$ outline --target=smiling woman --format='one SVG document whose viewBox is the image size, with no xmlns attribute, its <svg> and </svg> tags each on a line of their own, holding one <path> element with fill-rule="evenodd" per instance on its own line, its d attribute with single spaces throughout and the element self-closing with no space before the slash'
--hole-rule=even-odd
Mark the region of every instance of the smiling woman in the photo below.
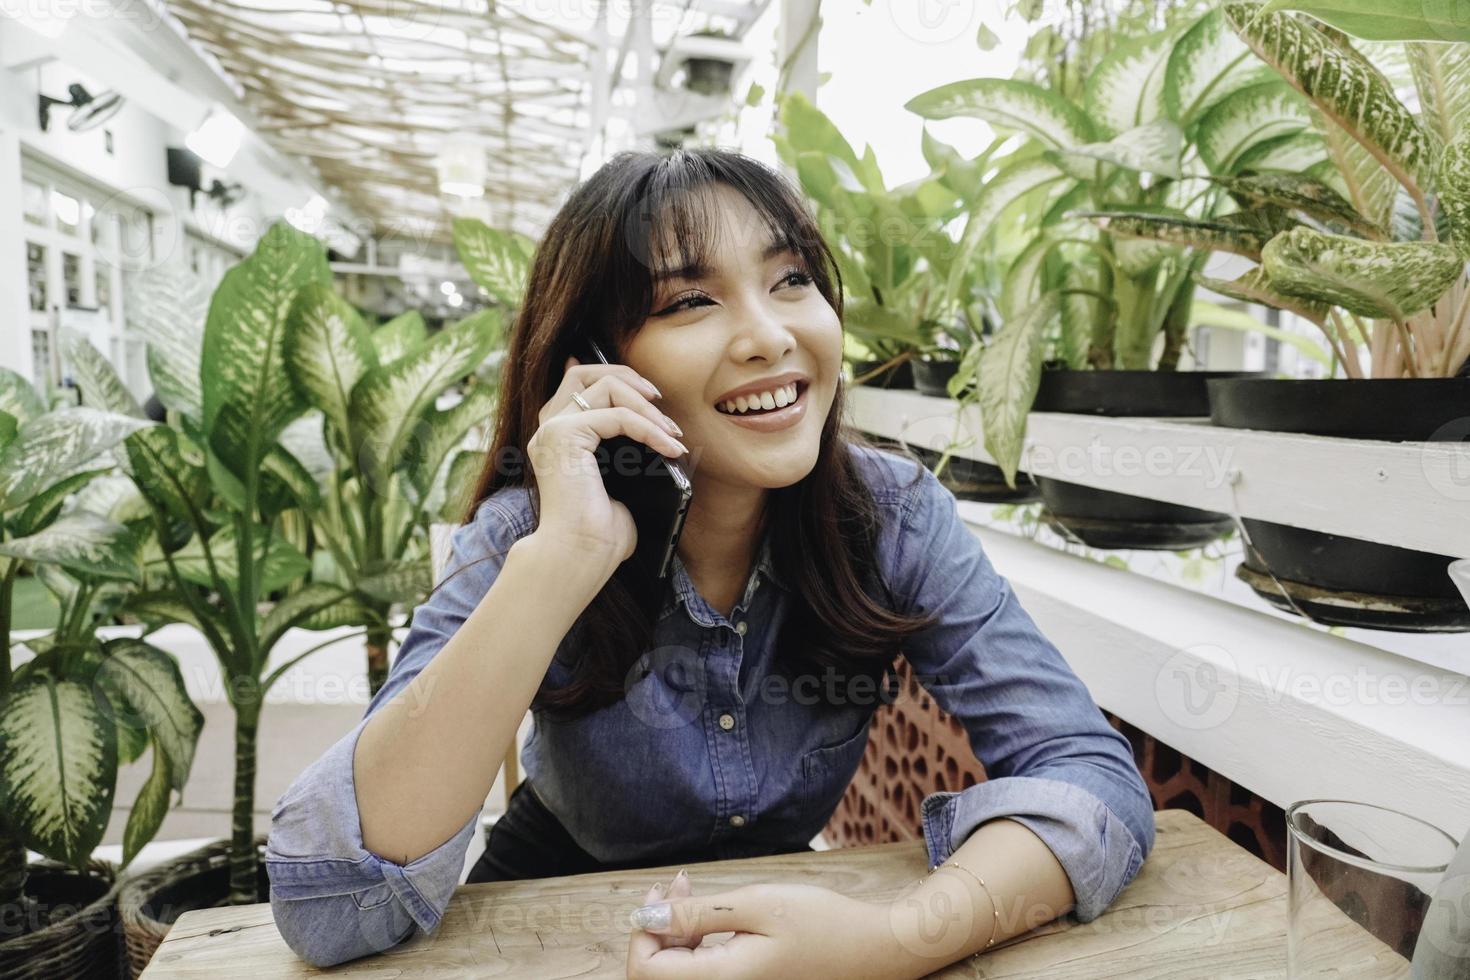
<svg viewBox="0 0 1470 980">
<path fill-rule="evenodd" d="M 1151 805 L 1127 741 L 1110 726 L 1059 652 L 1038 631 L 957 514 L 954 499 L 922 465 L 866 444 L 843 422 L 842 281 L 808 211 L 781 175 L 733 152 L 699 149 L 672 155 L 620 153 L 574 192 L 541 241 L 508 352 L 493 446 L 462 525 L 453 534 L 450 573 L 416 611 L 392 672 L 360 723 L 299 777 L 277 803 L 267 857 L 277 927 L 299 955 L 320 966 L 362 956 L 439 926 L 484 800 L 527 708 L 536 722 L 523 756 L 526 773 L 469 880 L 546 876 L 801 851 L 825 823 L 857 766 L 894 657 L 901 652 L 938 704 L 964 724 L 989 781 L 924 800 L 922 829 L 932 865 L 952 864 L 961 874 L 933 874 L 908 901 L 874 905 L 813 887 L 775 881 L 726 893 L 714 930 L 738 934 L 723 949 L 725 976 L 806 975 L 918 976 L 1073 908 L 1084 921 L 1098 915 L 1136 873 L 1154 838 Z M 637 530 L 626 507 L 607 496 L 593 455 L 601 441 L 625 435 L 686 464 L 695 493 L 669 578 L 651 582 L 631 561 Z M 645 910 L 628 949 L 630 976 L 710 976 L 687 907 Z M 588 337 L 616 355 L 617 364 L 579 364 L 575 355 Z M 928 921 L 924 909 L 969 909 L 968 922 Z M 687 881 L 649 898 L 693 901 Z"/>
</svg>

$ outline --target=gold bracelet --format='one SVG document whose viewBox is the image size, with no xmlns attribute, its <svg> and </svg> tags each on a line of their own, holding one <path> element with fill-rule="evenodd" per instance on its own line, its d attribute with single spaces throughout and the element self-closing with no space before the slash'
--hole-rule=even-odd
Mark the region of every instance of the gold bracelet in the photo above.
<svg viewBox="0 0 1470 980">
<path fill-rule="evenodd" d="M 993 916 L 992 928 L 990 936 L 982 950 L 988 950 L 995 941 L 998 933 L 998 907 L 995 902 L 993 895 L 984 881 L 978 874 L 952 861 L 939 866 L 956 868 L 968 874 L 976 880 L 981 886 L 991 903 Z"/>
</svg>

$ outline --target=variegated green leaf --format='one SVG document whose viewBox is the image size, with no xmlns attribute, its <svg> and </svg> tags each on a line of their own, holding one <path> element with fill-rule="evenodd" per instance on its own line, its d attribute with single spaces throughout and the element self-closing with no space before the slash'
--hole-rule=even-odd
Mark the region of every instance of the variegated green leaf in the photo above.
<svg viewBox="0 0 1470 980">
<path fill-rule="evenodd" d="M 89 482 L 97 479 L 105 470 L 89 470 L 77 473 L 53 484 L 41 493 L 32 498 L 22 511 L 9 522 L 11 532 L 16 538 L 29 536 L 54 520 L 68 497 L 84 489 Z M 80 508 L 92 510 L 95 514 L 100 512 L 94 508 Z"/>
<path fill-rule="evenodd" d="M 127 725 L 120 724 L 116 726 L 117 738 L 117 760 L 120 767 L 136 761 L 148 747 L 149 739 L 147 732 Z"/>
<path fill-rule="evenodd" d="M 1180 158 L 1183 147 L 1183 134 L 1178 125 L 1171 120 L 1158 119 L 1125 132 L 1111 141 L 1085 144 L 1060 153 L 1061 157 L 1086 163 L 1101 161 L 1135 171 L 1157 174 L 1177 179 L 1181 177 Z M 1087 180 L 1089 173 L 1068 166 L 1068 172 Z"/>
<path fill-rule="evenodd" d="M 459 403 L 442 411 L 429 410 L 425 416 L 427 431 L 423 439 L 415 441 L 410 447 L 412 456 L 409 462 L 409 476 L 420 500 L 424 500 L 430 491 L 434 478 L 440 473 L 445 459 L 455 447 L 459 445 L 473 426 L 486 421 L 492 417 L 497 400 L 497 392 L 487 384 L 476 384 L 471 386 Z"/>
<path fill-rule="evenodd" d="M 980 196 L 970 210 L 954 261 L 947 289 L 950 295 L 959 295 L 960 285 L 992 224 L 1006 207 L 1022 196 L 1044 189 L 1051 189 L 1068 180 L 1067 175 L 1051 161 L 1034 157 L 1017 161 L 1003 168 L 985 184 Z"/>
<path fill-rule="evenodd" d="M 110 813 L 116 779 L 117 737 L 113 720 L 103 713 L 91 688 L 74 680 L 57 680 L 46 671 L 35 671 L 16 681 L 0 706 L 0 812 L 4 812 L 7 826 L 30 849 L 74 866 L 82 866 L 102 838 Z"/>
<path fill-rule="evenodd" d="M 169 758 L 155 742 L 150 774 L 133 801 L 123 835 L 123 866 L 129 865 L 147 843 L 154 838 L 166 815 L 170 801 L 171 769 Z"/>
<path fill-rule="evenodd" d="M 97 514 L 118 523 L 149 519 L 152 513 L 131 479 L 119 473 L 100 476 L 85 473 L 90 478 L 77 489 L 74 504 L 76 509 Z"/>
<path fill-rule="evenodd" d="M 522 302 L 531 265 L 511 233 L 492 228 L 476 218 L 455 218 L 452 225 L 452 233 L 460 260 L 472 279 L 503 304 L 510 307 L 518 307 Z"/>
<path fill-rule="evenodd" d="M 176 662 L 169 654 L 139 639 L 124 637 L 103 643 L 104 656 L 95 674 L 97 687 L 104 694 L 119 723 L 147 730 L 168 757 L 173 788 L 182 791 L 188 777 L 204 718 L 190 698 Z"/>
<path fill-rule="evenodd" d="M 66 478 L 133 433 L 152 426 L 144 420 L 83 407 L 71 407 L 56 410 L 33 418 L 21 427 L 16 436 L 0 455 L 0 513 L 21 506 L 59 480 Z"/>
<path fill-rule="evenodd" d="M 1446 145 L 1470 128 L 1470 44 L 1411 43 L 1405 46 L 1410 68 L 1420 100 L 1421 120 L 1442 146 Z"/>
<path fill-rule="evenodd" d="M 13 417 L 19 427 L 46 412 L 45 405 L 30 381 L 18 373 L 8 368 L 0 367 L 0 411 Z"/>
<path fill-rule="evenodd" d="M 260 560 L 266 530 L 259 526 L 253 528 L 251 545 L 255 558 L 254 573 L 259 581 L 257 592 L 264 593 L 282 588 L 309 572 L 310 561 L 287 540 L 279 535 L 271 535 L 263 567 Z M 233 588 L 238 582 L 238 552 L 235 532 L 231 525 L 216 530 L 208 539 L 210 554 L 221 577 Z M 185 581 L 210 588 L 214 587 L 203 543 L 196 537 L 172 556 L 179 574 Z M 160 560 L 147 569 L 150 575 L 168 575 L 166 563 Z"/>
<path fill-rule="evenodd" d="M 0 554 L 35 563 L 56 564 L 79 576 L 136 581 L 141 575 L 138 553 L 138 541 L 132 530 L 98 515 L 83 511 L 74 511 L 55 520 L 48 526 L 26 537 L 0 542 Z"/>
<path fill-rule="evenodd" d="M 1020 319 L 1042 293 L 1042 271 L 1045 260 L 1052 248 L 1054 239 L 1052 233 L 1042 232 L 1033 236 L 1006 269 L 998 302 L 1001 321 L 1006 324 Z"/>
<path fill-rule="evenodd" d="M 352 599 L 349 591 L 337 585 L 321 582 L 312 582 L 304 585 L 276 603 L 265 617 L 261 627 L 262 649 L 270 649 L 289 629 L 298 627 L 322 629 L 345 625 L 357 625 L 365 620 L 345 616 L 344 621 L 334 622 L 329 626 L 311 626 L 307 624 L 318 616 L 327 619 L 346 612 L 361 613 L 361 607 Z"/>
<path fill-rule="evenodd" d="M 151 625 L 160 625 L 170 623 L 180 623 L 199 628 L 200 624 L 191 606 L 173 588 L 159 590 L 137 591 L 130 593 L 124 603 L 124 610 Z"/>
<path fill-rule="evenodd" d="M 1106 131 L 1106 135 L 1115 136 L 1167 116 L 1163 93 L 1168 60 L 1176 36 L 1174 32 L 1161 31 L 1142 37 L 1125 40 L 1115 46 L 1093 69 L 1085 82 L 1085 103 L 1088 115 Z"/>
<path fill-rule="evenodd" d="M 1434 242 L 1367 242 L 1301 227 L 1274 238 L 1264 250 L 1262 264 L 1272 289 L 1290 296 L 1338 305 L 1361 316 L 1401 320 L 1431 306 L 1463 275 L 1464 261 L 1452 247 Z"/>
<path fill-rule="evenodd" d="M 336 465 L 332 452 L 327 443 L 324 427 L 324 417 L 319 411 L 309 411 L 284 428 L 277 442 L 305 468 L 319 486 L 324 486 L 334 471 Z"/>
<path fill-rule="evenodd" d="M 321 505 L 321 491 L 317 480 L 310 471 L 283 446 L 278 443 L 272 447 L 262 462 L 261 505 L 262 513 L 274 514 L 296 506 L 309 515 L 315 513 Z"/>
<path fill-rule="evenodd" d="M 1060 312 L 1056 293 L 1048 293 L 1019 320 L 1007 324 L 985 349 L 978 368 L 978 392 L 986 450 L 1005 474 L 1008 483 L 1014 487 L 1023 449 L 1027 417 L 1034 401 L 1044 356 L 1046 334 Z"/>
<path fill-rule="evenodd" d="M 1387 237 L 1387 230 L 1371 223 L 1361 216 L 1352 205 L 1335 190 L 1327 185 L 1303 176 L 1279 174 L 1258 174 L 1249 176 L 1216 178 L 1235 198 L 1253 207 L 1270 205 L 1305 214 L 1325 222 L 1339 224 L 1369 238 L 1380 239 Z"/>
<path fill-rule="evenodd" d="M 441 498 L 437 503 L 434 516 L 441 522 L 462 523 L 475 482 L 483 470 L 488 453 L 482 450 L 462 450 L 454 456 L 448 465 L 441 489 Z"/>
<path fill-rule="evenodd" d="M 283 338 L 286 370 L 301 396 L 310 404 L 319 409 L 344 436 L 344 444 L 350 444 L 350 421 L 348 413 L 351 391 L 361 377 L 377 364 L 376 352 L 370 339 L 368 329 L 355 309 L 338 295 L 329 283 L 309 283 L 297 292 Z"/>
<path fill-rule="evenodd" d="M 410 441 L 426 439 L 424 415 L 448 385 L 477 368 L 493 347 L 493 326 L 490 311 L 475 314 L 438 334 L 421 349 L 393 363 L 376 367 L 362 378 L 352 392 L 351 407 L 355 437 L 354 456 L 358 466 L 365 470 L 371 487 L 386 493 L 388 474 L 407 459 Z"/>
<path fill-rule="evenodd" d="M 188 463 L 180 451 L 179 438 L 173 429 L 166 426 L 151 426 L 129 436 L 125 442 L 129 474 L 145 499 L 165 512 L 169 519 L 184 524 L 193 524 L 190 502 L 198 508 L 209 504 L 209 481 L 202 468 Z"/>
<path fill-rule="evenodd" d="M 393 561 L 367 568 L 364 575 L 355 583 L 358 590 L 371 598 L 390 603 L 399 602 L 415 606 L 431 586 L 430 568 L 427 561 Z"/>
<path fill-rule="evenodd" d="M 1027 133 L 1051 148 L 1064 149 L 1091 142 L 1096 134 L 1086 114 L 1060 96 L 1032 83 L 1013 79 L 977 78 L 953 82 L 922 93 L 905 103 L 905 108 L 927 119 L 938 120 L 959 117 L 971 117 L 981 119 L 995 126 Z"/>
<path fill-rule="evenodd" d="M 1312 120 L 1307 103 L 1298 92 L 1276 79 L 1240 89 L 1215 104 L 1200 120 L 1196 136 L 1200 156 L 1215 175 L 1235 173 L 1247 153 L 1264 142 L 1299 133 L 1311 127 Z"/>
<path fill-rule="evenodd" d="M 1328 164 L 1327 148 L 1322 136 L 1313 128 L 1257 144 L 1244 151 L 1237 163 L 1235 170 L 1241 173 L 1281 173 L 1304 174 L 1318 166 Z M 1379 168 L 1380 173 L 1387 174 Z"/>
<path fill-rule="evenodd" d="M 427 331 L 422 315 L 416 310 L 409 310 L 373 330 L 370 335 L 379 364 L 387 364 L 404 356 L 427 340 Z"/>
<path fill-rule="evenodd" d="M 298 290 L 311 283 L 331 283 L 324 247 L 319 242 L 282 221 L 269 227 L 252 255 L 228 272 L 214 293 L 205 327 L 201 365 L 203 392 L 203 423 L 211 447 L 232 474 L 247 482 L 254 479 L 262 460 L 283 428 L 307 407 L 286 373 L 283 349 L 291 304 Z"/>
<path fill-rule="evenodd" d="M 1415 40 L 1461 42 L 1470 41 L 1470 16 L 1452 0 L 1418 0 L 1411 2 L 1388 0 L 1269 0 L 1262 9 L 1267 12 L 1286 11 L 1301 11 L 1357 38 L 1387 41 Z"/>
<path fill-rule="evenodd" d="M 19 424 L 15 416 L 0 410 L 0 452 L 1 454 L 14 438 L 18 431 Z"/>
<path fill-rule="evenodd" d="M 1387 225 L 1392 217 L 1398 185 L 1393 177 L 1365 147 L 1320 112 L 1313 110 L 1314 121 L 1327 155 L 1326 164 L 1304 170 L 1305 175 L 1336 187 L 1366 219 L 1380 225 Z"/>
<path fill-rule="evenodd" d="M 144 419 L 144 414 L 140 405 L 118 376 L 113 366 L 84 335 L 73 329 L 63 329 L 63 350 L 80 390 L 82 405 L 100 410 Z"/>
<path fill-rule="evenodd" d="M 1448 220 L 1454 245 L 1463 257 L 1470 259 L 1470 129 L 1466 129 L 1446 147 L 1441 159 L 1438 176 L 1439 202 Z"/>
<path fill-rule="evenodd" d="M 1164 100 L 1168 115 L 1188 129 L 1211 107 L 1234 92 L 1270 78 L 1270 72 L 1253 57 L 1249 49 L 1233 32 L 1217 8 L 1204 15 L 1185 31 L 1171 52 L 1165 75 Z"/>
<path fill-rule="evenodd" d="M 1283 13 L 1264 13 L 1254 3 L 1232 2 L 1221 8 L 1230 24 L 1251 48 L 1305 96 L 1332 123 L 1336 124 L 1394 176 L 1418 200 L 1423 200 L 1430 185 L 1434 160 L 1430 135 L 1396 96 L 1392 85 L 1367 59 L 1346 44 L 1336 43 L 1306 23 Z M 1365 217 L 1382 225 L 1384 216 L 1364 210 Z"/>
<path fill-rule="evenodd" d="M 145 339 L 150 379 L 160 402 L 168 408 L 197 420 L 202 417 L 202 396 L 200 384 L 200 364 L 205 322 L 211 294 L 199 276 L 186 268 L 163 263 L 124 279 L 127 285 L 125 306 L 129 328 Z"/>
<path fill-rule="evenodd" d="M 1115 236 L 1149 239 L 1186 247 L 1229 252 L 1257 260 L 1273 233 L 1220 219 L 1197 219 L 1167 214 L 1130 211 L 1080 212 L 1077 217 L 1090 219 Z"/>
<path fill-rule="evenodd" d="M 1272 289 L 1263 271 L 1258 267 L 1250 270 L 1235 280 L 1223 280 L 1200 275 L 1194 277 L 1198 284 L 1221 295 L 1244 302 L 1263 305 L 1291 312 L 1319 325 L 1323 325 L 1327 318 L 1329 307 L 1326 303 L 1285 295 Z"/>
</svg>

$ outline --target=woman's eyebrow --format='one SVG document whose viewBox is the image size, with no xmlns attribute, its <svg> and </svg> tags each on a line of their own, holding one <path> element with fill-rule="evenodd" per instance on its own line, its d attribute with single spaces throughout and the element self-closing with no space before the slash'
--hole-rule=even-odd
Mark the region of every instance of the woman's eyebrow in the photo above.
<svg viewBox="0 0 1470 980">
<path fill-rule="evenodd" d="M 656 285 L 672 279 L 682 279 L 690 281 L 699 281 L 717 274 L 707 263 L 693 262 L 679 268 L 654 271 L 652 281 Z M 761 261 L 765 262 L 776 256 L 797 250 L 792 242 L 784 238 L 767 243 L 761 254 Z"/>
</svg>

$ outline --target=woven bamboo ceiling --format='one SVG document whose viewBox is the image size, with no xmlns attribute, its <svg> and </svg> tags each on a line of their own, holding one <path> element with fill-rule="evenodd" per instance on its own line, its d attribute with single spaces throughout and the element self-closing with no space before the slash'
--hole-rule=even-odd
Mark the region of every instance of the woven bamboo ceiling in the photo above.
<svg viewBox="0 0 1470 980">
<path fill-rule="evenodd" d="M 541 5 L 478 0 L 166 0 L 192 39 L 218 61 L 255 117 L 258 133 L 280 150 L 307 159 L 356 212 L 377 222 L 377 235 L 443 238 L 447 231 L 446 210 L 438 188 L 437 159 L 447 136 L 465 134 L 483 141 L 487 156 L 486 202 L 495 224 L 532 233 L 542 229 L 567 188 L 576 182 L 589 126 L 597 0 Z M 653 0 L 654 32 L 672 34 L 688 9 L 691 0 Z M 540 6 L 585 13 L 585 25 L 531 17 Z"/>
</svg>

